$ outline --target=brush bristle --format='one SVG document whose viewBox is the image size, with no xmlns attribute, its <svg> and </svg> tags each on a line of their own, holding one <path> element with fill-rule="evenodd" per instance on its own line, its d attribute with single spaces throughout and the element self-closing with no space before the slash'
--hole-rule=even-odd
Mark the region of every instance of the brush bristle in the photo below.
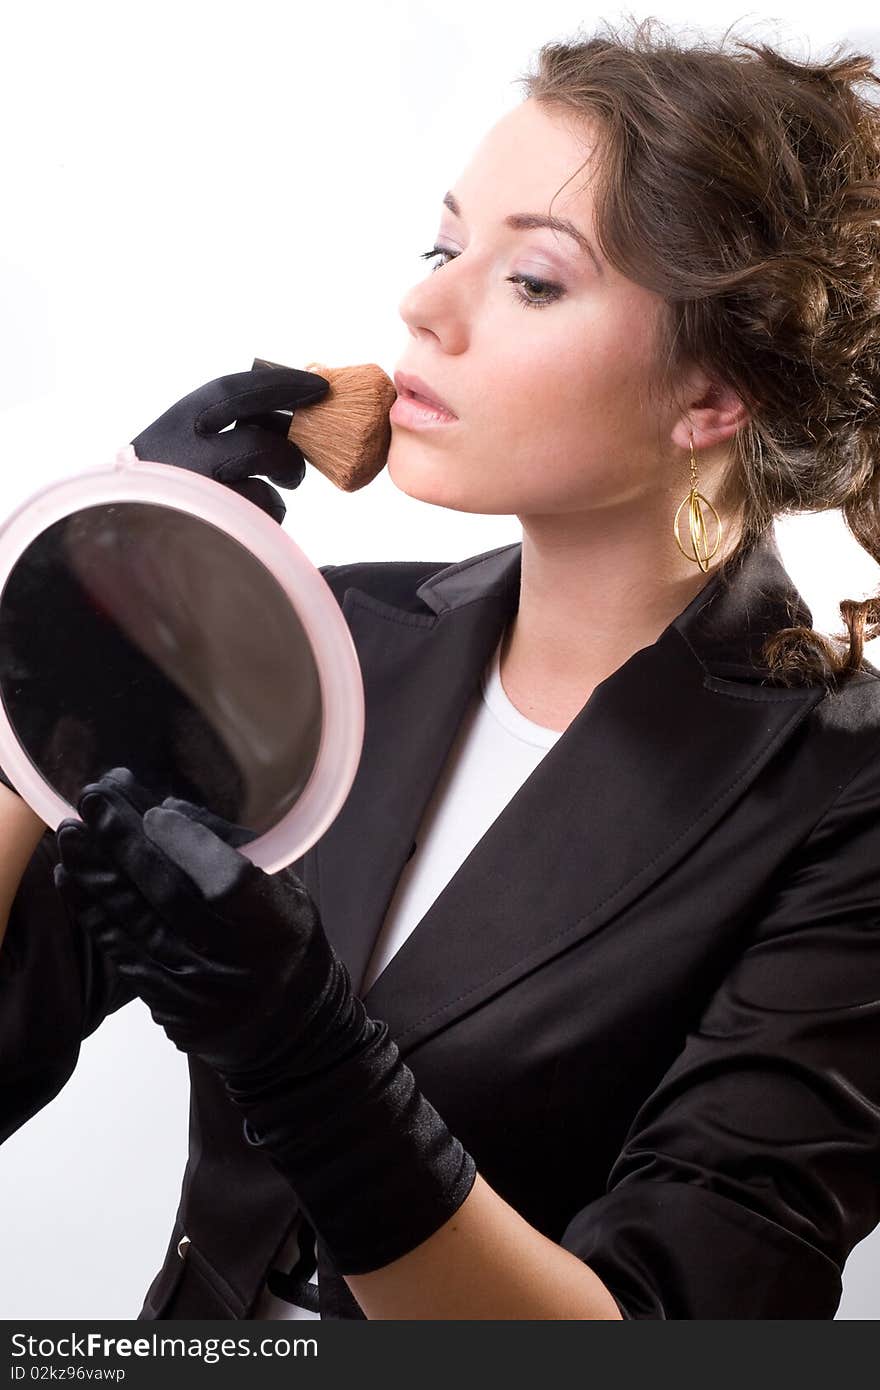
<svg viewBox="0 0 880 1390">
<path fill-rule="evenodd" d="M 391 427 L 388 416 L 397 394 L 394 384 L 381 367 L 373 363 L 337 368 L 311 363 L 304 369 L 316 373 L 330 381 L 330 389 L 322 399 L 294 411 L 287 437 L 298 446 L 308 461 L 340 489 L 350 492 L 367 485 L 385 467 L 391 440 Z"/>
</svg>

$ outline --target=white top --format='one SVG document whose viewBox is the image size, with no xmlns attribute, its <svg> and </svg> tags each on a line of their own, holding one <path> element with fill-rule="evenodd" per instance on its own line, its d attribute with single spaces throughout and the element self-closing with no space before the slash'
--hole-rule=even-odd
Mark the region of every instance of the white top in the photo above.
<svg viewBox="0 0 880 1390">
<path fill-rule="evenodd" d="M 471 702 L 461 722 L 446 763 L 421 820 L 415 850 L 402 871 L 359 990 L 361 998 L 409 936 L 474 847 L 561 734 L 530 721 L 510 702 L 500 679 L 500 657 L 503 635 L 481 677 L 480 692 Z M 266 1285 L 251 1317 L 258 1319 L 317 1319 L 319 1315 L 272 1296 Z M 295 1226 L 277 1262 L 279 1267 L 289 1271 L 298 1257 Z M 310 1281 L 317 1284 L 317 1272 Z"/>
</svg>

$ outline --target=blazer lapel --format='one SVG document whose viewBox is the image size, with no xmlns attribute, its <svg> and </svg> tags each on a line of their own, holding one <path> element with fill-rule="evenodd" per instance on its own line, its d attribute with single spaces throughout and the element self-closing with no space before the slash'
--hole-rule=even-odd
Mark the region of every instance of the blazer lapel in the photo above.
<svg viewBox="0 0 880 1390">
<path fill-rule="evenodd" d="M 718 572 L 651 645 L 641 649 L 595 688 L 585 705 L 481 838 L 363 999 L 370 1013 L 387 1021 L 403 1055 L 543 962 L 609 922 L 689 850 L 744 792 L 770 757 L 824 694 L 822 685 L 787 688 L 764 684 L 758 656 L 764 634 L 812 616 L 785 572 L 771 531 L 745 553 L 726 583 Z M 344 806 L 316 848 L 322 920 L 357 990 L 430 795 L 486 662 L 519 603 L 520 542 L 445 567 L 415 591 L 429 612 L 409 612 L 350 587 L 342 603 L 361 663 L 366 703 L 365 737 L 358 773 Z"/>
<path fill-rule="evenodd" d="M 356 778 L 341 811 L 315 847 L 321 912 L 327 934 L 349 971 L 354 987 L 358 988 L 425 807 L 480 675 L 518 598 L 518 560 L 509 545 L 448 567 L 416 590 L 434 609 L 416 613 L 403 610 L 350 586 L 341 604 L 357 650 L 364 686 L 365 712 L 364 740 Z"/>
</svg>

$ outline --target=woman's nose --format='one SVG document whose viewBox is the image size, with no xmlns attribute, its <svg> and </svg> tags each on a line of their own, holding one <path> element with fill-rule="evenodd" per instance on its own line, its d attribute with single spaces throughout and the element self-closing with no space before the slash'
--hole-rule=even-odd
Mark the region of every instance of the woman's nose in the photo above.
<svg viewBox="0 0 880 1390">
<path fill-rule="evenodd" d="M 443 341 L 448 350 L 457 351 L 468 332 L 468 322 L 466 297 L 456 288 L 438 285 L 433 277 L 418 282 L 407 291 L 400 301 L 398 307 L 401 318 L 413 334 L 427 330 Z"/>
</svg>

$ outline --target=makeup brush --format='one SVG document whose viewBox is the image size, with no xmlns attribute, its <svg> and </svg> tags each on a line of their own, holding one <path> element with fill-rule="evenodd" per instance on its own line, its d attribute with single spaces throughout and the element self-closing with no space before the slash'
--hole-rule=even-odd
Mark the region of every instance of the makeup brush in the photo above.
<svg viewBox="0 0 880 1390">
<path fill-rule="evenodd" d="M 391 441 L 391 426 L 387 416 L 398 394 L 394 384 L 381 367 L 374 363 L 336 368 L 310 362 L 304 370 L 316 373 L 330 382 L 330 389 L 320 400 L 297 408 L 293 413 L 287 437 L 300 448 L 307 461 L 341 490 L 352 492 L 371 482 L 385 465 Z M 283 365 L 255 357 L 252 368 Z"/>
</svg>

